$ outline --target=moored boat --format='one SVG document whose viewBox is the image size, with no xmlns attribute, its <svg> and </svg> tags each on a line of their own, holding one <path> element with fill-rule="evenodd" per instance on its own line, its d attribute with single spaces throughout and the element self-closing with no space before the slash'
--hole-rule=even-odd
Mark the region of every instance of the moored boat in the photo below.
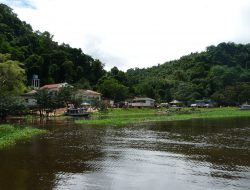
<svg viewBox="0 0 250 190">
<path fill-rule="evenodd" d="M 81 108 L 69 108 L 65 111 L 65 115 L 70 116 L 74 116 L 78 117 L 85 116 L 89 116 L 90 113 L 85 110 L 87 109 Z"/>
</svg>

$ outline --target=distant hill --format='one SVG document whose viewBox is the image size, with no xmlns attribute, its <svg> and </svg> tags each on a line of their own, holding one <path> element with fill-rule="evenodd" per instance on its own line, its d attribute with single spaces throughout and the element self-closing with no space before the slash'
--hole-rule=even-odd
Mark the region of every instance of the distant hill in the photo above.
<svg viewBox="0 0 250 190">
<path fill-rule="evenodd" d="M 27 78 L 30 80 L 33 74 L 38 74 L 42 84 L 51 83 L 67 82 L 70 83 L 80 83 L 81 85 L 90 86 L 96 84 L 100 77 L 101 77 L 105 74 L 104 65 L 98 60 L 93 59 L 92 57 L 83 53 L 81 49 L 73 48 L 66 44 L 59 44 L 53 40 L 53 36 L 48 32 L 33 31 L 30 25 L 20 20 L 15 13 L 13 13 L 12 9 L 6 5 L 0 3 L 0 53 L 10 53 L 13 60 L 17 60 L 25 64 L 25 69 L 27 74 Z"/>
<path fill-rule="evenodd" d="M 171 101 L 173 99 L 177 99 L 189 103 L 198 99 L 213 99 L 220 105 L 236 105 L 247 101 L 250 102 L 250 44 L 222 43 L 216 46 L 211 46 L 207 47 L 206 51 L 199 53 L 192 53 L 177 60 L 167 62 L 160 65 L 145 69 L 130 69 L 126 72 L 121 71 L 116 67 L 112 68 L 110 72 L 106 72 L 102 63 L 88 55 L 84 54 L 81 49 L 73 48 L 66 44 L 59 44 L 53 40 L 53 36 L 48 32 L 33 31 L 30 25 L 20 20 L 10 7 L 0 3 L 0 53 L 10 53 L 13 60 L 17 60 L 23 63 L 27 74 L 28 84 L 33 74 L 38 74 L 42 84 L 66 82 L 85 88 L 95 88 L 108 98 L 119 101 L 136 96 L 145 96 L 156 99 L 159 102 Z"/>
<path fill-rule="evenodd" d="M 221 43 L 216 46 L 211 46 L 207 47 L 206 51 L 199 53 L 192 53 L 189 55 L 181 57 L 180 59 L 164 63 L 164 64 L 145 69 L 130 69 L 127 71 L 128 85 L 133 89 L 135 94 L 148 96 L 156 99 L 160 101 L 169 101 L 173 99 L 178 99 L 187 102 L 191 102 L 198 99 L 215 99 L 219 104 L 226 105 L 233 105 L 247 101 L 250 101 L 250 44 L 245 45 L 232 43 Z"/>
</svg>

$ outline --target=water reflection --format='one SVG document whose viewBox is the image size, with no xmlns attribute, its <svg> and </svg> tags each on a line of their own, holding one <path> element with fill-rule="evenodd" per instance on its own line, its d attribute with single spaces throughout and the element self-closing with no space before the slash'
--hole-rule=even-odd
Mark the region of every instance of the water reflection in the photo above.
<svg viewBox="0 0 250 190">
<path fill-rule="evenodd" d="M 33 125 L 51 130 L 48 135 L 34 138 L 30 141 L 19 143 L 14 147 L 0 151 L 0 189 L 248 189 L 250 185 L 250 119 L 246 118 L 240 119 L 212 120 L 196 120 L 150 124 L 145 124 L 137 126 L 129 126 L 120 128 L 110 127 L 79 126 L 73 125 L 72 121 L 60 120 L 55 120 L 37 123 L 32 121 Z"/>
</svg>

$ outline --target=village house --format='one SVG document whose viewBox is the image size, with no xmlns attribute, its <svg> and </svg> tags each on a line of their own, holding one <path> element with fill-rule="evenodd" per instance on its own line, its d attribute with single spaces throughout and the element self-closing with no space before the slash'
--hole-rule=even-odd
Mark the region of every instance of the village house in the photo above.
<svg viewBox="0 0 250 190">
<path fill-rule="evenodd" d="M 155 105 L 155 100 L 147 97 L 136 97 L 131 101 L 133 102 L 129 103 L 129 106 L 134 107 L 154 107 Z"/>
<path fill-rule="evenodd" d="M 37 92 L 37 90 L 41 90 L 45 89 L 49 91 L 50 92 L 54 92 L 59 91 L 60 88 L 67 87 L 74 87 L 72 86 L 65 82 L 66 83 L 50 84 L 45 85 L 38 89 L 30 91 L 31 92 L 26 93 L 21 96 L 24 100 L 26 104 L 26 106 L 31 108 L 37 106 L 37 102 L 35 98 L 35 96 Z M 78 89 L 75 95 L 82 98 L 82 104 L 85 105 L 94 105 L 99 101 L 101 100 L 101 93 L 96 92 L 91 90 L 88 90 Z"/>
<path fill-rule="evenodd" d="M 41 87 L 40 90 L 42 89 L 46 89 L 50 91 L 59 91 L 60 88 L 65 87 L 74 87 L 72 86 L 65 82 L 65 83 L 52 84 L 48 84 Z"/>
<path fill-rule="evenodd" d="M 172 106 L 170 107 L 182 107 L 183 106 L 183 102 L 176 100 L 174 100 L 168 103 Z"/>
<path fill-rule="evenodd" d="M 189 105 L 191 106 L 189 107 L 205 107 L 209 108 L 210 107 L 214 107 L 214 102 L 211 100 L 197 100 Z"/>
<path fill-rule="evenodd" d="M 77 96 L 82 98 L 82 103 L 84 104 L 88 104 L 92 105 L 99 101 L 101 101 L 101 96 L 102 94 L 98 92 L 91 90 L 78 89 L 76 94 Z"/>
<path fill-rule="evenodd" d="M 35 89 L 20 96 L 22 97 L 24 101 L 26 106 L 30 108 L 33 108 L 37 106 L 37 99 L 36 101 L 35 96 L 37 92 L 37 90 L 46 89 L 53 92 L 54 91 L 58 91 L 60 88 L 69 86 L 72 87 L 72 86 L 67 83 L 60 83 L 56 84 L 49 84 L 45 85 L 38 89 L 36 87 L 36 91 Z"/>
<path fill-rule="evenodd" d="M 35 96 L 37 92 L 36 90 L 33 90 L 29 92 L 22 95 L 20 96 L 22 97 L 24 101 L 26 106 L 32 108 L 32 107 L 36 107 L 37 105 L 37 99 L 36 101 Z"/>
</svg>

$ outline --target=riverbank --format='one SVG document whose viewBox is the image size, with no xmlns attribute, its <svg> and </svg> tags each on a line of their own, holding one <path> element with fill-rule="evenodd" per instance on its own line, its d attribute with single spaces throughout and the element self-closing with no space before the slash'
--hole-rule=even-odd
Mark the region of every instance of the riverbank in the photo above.
<svg viewBox="0 0 250 190">
<path fill-rule="evenodd" d="M 0 149 L 13 145 L 18 141 L 28 139 L 35 135 L 46 133 L 46 130 L 44 130 L 33 128 L 27 127 L 23 128 L 19 127 L 15 127 L 12 125 L 7 124 L 3 124 L 1 125 L 0 126 Z"/>
<path fill-rule="evenodd" d="M 123 125 L 141 123 L 146 122 L 169 121 L 185 120 L 192 119 L 202 119 L 217 118 L 240 117 L 245 117 L 250 116 L 250 110 L 239 110 L 239 108 L 231 107 L 227 107 L 223 108 L 199 108 L 195 109 L 189 108 L 183 108 L 179 110 L 177 109 L 138 109 L 134 108 L 128 109 L 114 109 L 110 110 L 106 113 L 97 113 L 93 114 L 90 120 L 76 120 L 75 122 L 78 124 L 108 125 L 119 126 Z"/>
</svg>

